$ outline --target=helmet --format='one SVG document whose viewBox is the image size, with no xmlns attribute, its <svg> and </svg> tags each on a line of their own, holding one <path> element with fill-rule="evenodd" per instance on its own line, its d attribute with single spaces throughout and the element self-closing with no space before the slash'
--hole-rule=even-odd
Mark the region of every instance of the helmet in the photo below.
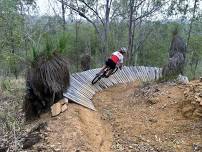
<svg viewBox="0 0 202 152">
<path fill-rule="evenodd" d="M 121 52 L 126 53 L 127 51 L 128 50 L 124 47 L 123 47 L 119 49 Z"/>
</svg>

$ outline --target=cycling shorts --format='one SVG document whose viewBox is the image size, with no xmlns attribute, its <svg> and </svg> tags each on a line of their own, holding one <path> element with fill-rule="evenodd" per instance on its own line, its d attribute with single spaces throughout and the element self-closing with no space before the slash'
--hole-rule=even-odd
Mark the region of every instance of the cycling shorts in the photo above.
<svg viewBox="0 0 202 152">
<path fill-rule="evenodd" d="M 111 68 L 111 69 L 115 69 L 116 68 L 116 64 L 113 60 L 109 58 L 106 62 L 105 64 Z"/>
</svg>

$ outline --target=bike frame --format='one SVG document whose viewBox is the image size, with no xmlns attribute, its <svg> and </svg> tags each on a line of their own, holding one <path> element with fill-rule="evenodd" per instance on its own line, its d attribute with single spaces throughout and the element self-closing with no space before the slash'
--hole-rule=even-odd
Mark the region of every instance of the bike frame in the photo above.
<svg viewBox="0 0 202 152">
<path fill-rule="evenodd" d="M 118 67 L 115 68 L 110 74 L 110 75 L 107 75 L 107 71 L 108 72 L 112 69 L 110 67 L 106 67 L 102 72 L 101 74 L 94 76 L 96 77 L 92 80 L 92 84 L 94 84 L 102 78 L 108 78 L 109 76 L 115 73 L 118 69 Z"/>
</svg>

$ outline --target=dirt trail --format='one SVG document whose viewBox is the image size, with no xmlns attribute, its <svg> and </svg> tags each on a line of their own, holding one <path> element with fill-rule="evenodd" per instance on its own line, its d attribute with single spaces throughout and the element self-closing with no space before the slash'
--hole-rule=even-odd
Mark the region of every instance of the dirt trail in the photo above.
<svg viewBox="0 0 202 152">
<path fill-rule="evenodd" d="M 112 138 L 111 129 L 110 125 L 100 120 L 100 116 L 98 112 L 95 112 L 75 104 L 68 104 L 68 110 L 60 115 L 50 119 L 47 118 L 51 116 L 44 115 L 41 119 L 48 122 L 48 126 L 47 131 L 44 133 L 46 137 L 44 141 L 34 146 L 33 150 L 44 151 L 53 151 L 84 152 L 82 151 L 91 152 L 97 152 L 95 151 L 104 152 L 110 152 L 111 142 L 112 144 Z"/>
<path fill-rule="evenodd" d="M 202 151 L 202 121 L 199 119 L 187 119 L 183 117 L 180 110 L 181 108 L 183 98 L 184 86 L 162 84 L 151 87 L 139 88 L 140 83 L 134 82 L 136 83 L 113 87 L 97 94 L 93 99 L 97 112 L 92 111 L 72 103 L 68 105 L 68 110 L 57 117 L 49 119 L 46 115 L 44 119 L 48 122 L 48 132 L 45 132 L 45 140 L 39 144 L 35 145 L 33 149 L 41 151 L 88 152 L 147 152 L 145 151 L 154 152 L 197 152 Z"/>
<path fill-rule="evenodd" d="M 128 85 L 124 85 L 112 88 L 96 95 L 94 99 L 96 108 L 98 108 L 98 110 L 102 115 L 104 120 L 111 124 L 112 128 L 113 135 L 113 146 L 114 151 L 126 151 L 145 152 L 143 151 L 181 152 L 202 151 L 202 121 L 197 119 L 196 120 L 188 119 L 184 118 L 181 113 L 181 107 L 184 96 L 183 97 L 184 86 L 170 85 L 166 84 L 164 85 L 162 84 L 154 86 L 153 91 L 148 92 L 153 89 L 149 86 L 142 89 L 135 83 Z"/>
</svg>

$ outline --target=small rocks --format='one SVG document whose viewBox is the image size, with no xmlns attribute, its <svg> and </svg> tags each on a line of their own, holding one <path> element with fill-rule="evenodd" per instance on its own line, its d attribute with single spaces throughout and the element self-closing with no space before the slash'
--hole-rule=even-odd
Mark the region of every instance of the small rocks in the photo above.
<svg viewBox="0 0 202 152">
<path fill-rule="evenodd" d="M 0 147 L 0 152 L 7 152 L 8 148 L 9 147 Z"/>
<path fill-rule="evenodd" d="M 193 151 L 194 152 L 200 152 L 202 149 L 202 145 L 198 144 L 194 144 L 192 145 Z"/>
<path fill-rule="evenodd" d="M 156 97 L 152 97 L 148 99 L 148 103 L 153 104 L 155 104 L 159 102 L 160 100 L 160 99 Z"/>
<path fill-rule="evenodd" d="M 58 102 L 59 103 L 55 103 L 52 107 L 51 105 L 51 110 L 52 116 L 56 116 L 60 114 L 61 112 L 61 104 Z"/>
<path fill-rule="evenodd" d="M 52 131 L 50 127 L 46 127 L 46 131 L 49 132 L 51 132 Z"/>
<path fill-rule="evenodd" d="M 202 117 L 202 83 L 194 81 L 186 85 L 187 87 L 185 91 L 184 92 L 184 98 L 182 110 L 182 114 L 186 117 Z"/>
<path fill-rule="evenodd" d="M 25 149 L 31 148 L 32 146 L 40 142 L 43 138 L 41 132 L 46 129 L 47 125 L 47 122 L 44 122 L 40 123 L 36 125 L 32 128 L 31 129 L 28 133 L 24 138 L 22 142 L 22 148 Z"/>
<path fill-rule="evenodd" d="M 144 86 L 140 88 L 140 89 L 135 91 L 133 97 L 137 97 L 141 96 L 148 97 L 152 95 L 153 96 L 158 96 L 160 94 L 160 90 L 158 85 L 154 84 L 156 85 L 150 85 L 152 86 L 147 85 L 149 86 Z"/>
<path fill-rule="evenodd" d="M 61 109 L 61 113 L 62 112 L 66 111 L 68 107 L 67 108 L 67 104 L 64 104 Z"/>
<path fill-rule="evenodd" d="M 167 98 L 171 98 L 172 97 L 168 95 Z"/>
<path fill-rule="evenodd" d="M 161 90 L 159 88 L 155 88 L 155 92 L 159 92 Z"/>
<path fill-rule="evenodd" d="M 191 117 L 192 116 L 195 109 L 194 108 L 192 105 L 188 105 L 184 107 L 183 106 L 182 113 L 185 117 Z"/>
<path fill-rule="evenodd" d="M 193 113 L 194 118 L 195 117 L 199 117 L 197 116 L 202 117 L 202 109 L 196 109 Z"/>
<path fill-rule="evenodd" d="M 68 99 L 65 98 L 59 101 L 53 105 L 51 107 L 51 113 L 53 117 L 58 115 L 62 112 L 63 112 L 67 110 Z"/>
<path fill-rule="evenodd" d="M 152 123 L 157 123 L 159 121 L 157 119 L 151 118 L 148 120 Z"/>
<path fill-rule="evenodd" d="M 177 79 L 177 82 L 180 84 L 188 84 L 189 82 L 188 77 L 187 76 L 179 75 Z"/>
<path fill-rule="evenodd" d="M 103 120 L 112 120 L 113 119 L 113 115 L 111 111 L 108 109 L 103 109 L 103 113 L 101 117 Z"/>
<path fill-rule="evenodd" d="M 184 92 L 184 96 L 187 97 L 189 92 L 191 91 L 189 90 L 191 89 L 187 88 L 186 89 Z"/>
<path fill-rule="evenodd" d="M 56 152 L 60 152 L 62 150 L 59 148 L 55 148 L 54 151 Z"/>
<path fill-rule="evenodd" d="M 117 145 L 113 145 L 113 148 L 118 151 L 124 151 L 124 146 L 122 144 L 118 143 L 115 144 Z"/>
</svg>

